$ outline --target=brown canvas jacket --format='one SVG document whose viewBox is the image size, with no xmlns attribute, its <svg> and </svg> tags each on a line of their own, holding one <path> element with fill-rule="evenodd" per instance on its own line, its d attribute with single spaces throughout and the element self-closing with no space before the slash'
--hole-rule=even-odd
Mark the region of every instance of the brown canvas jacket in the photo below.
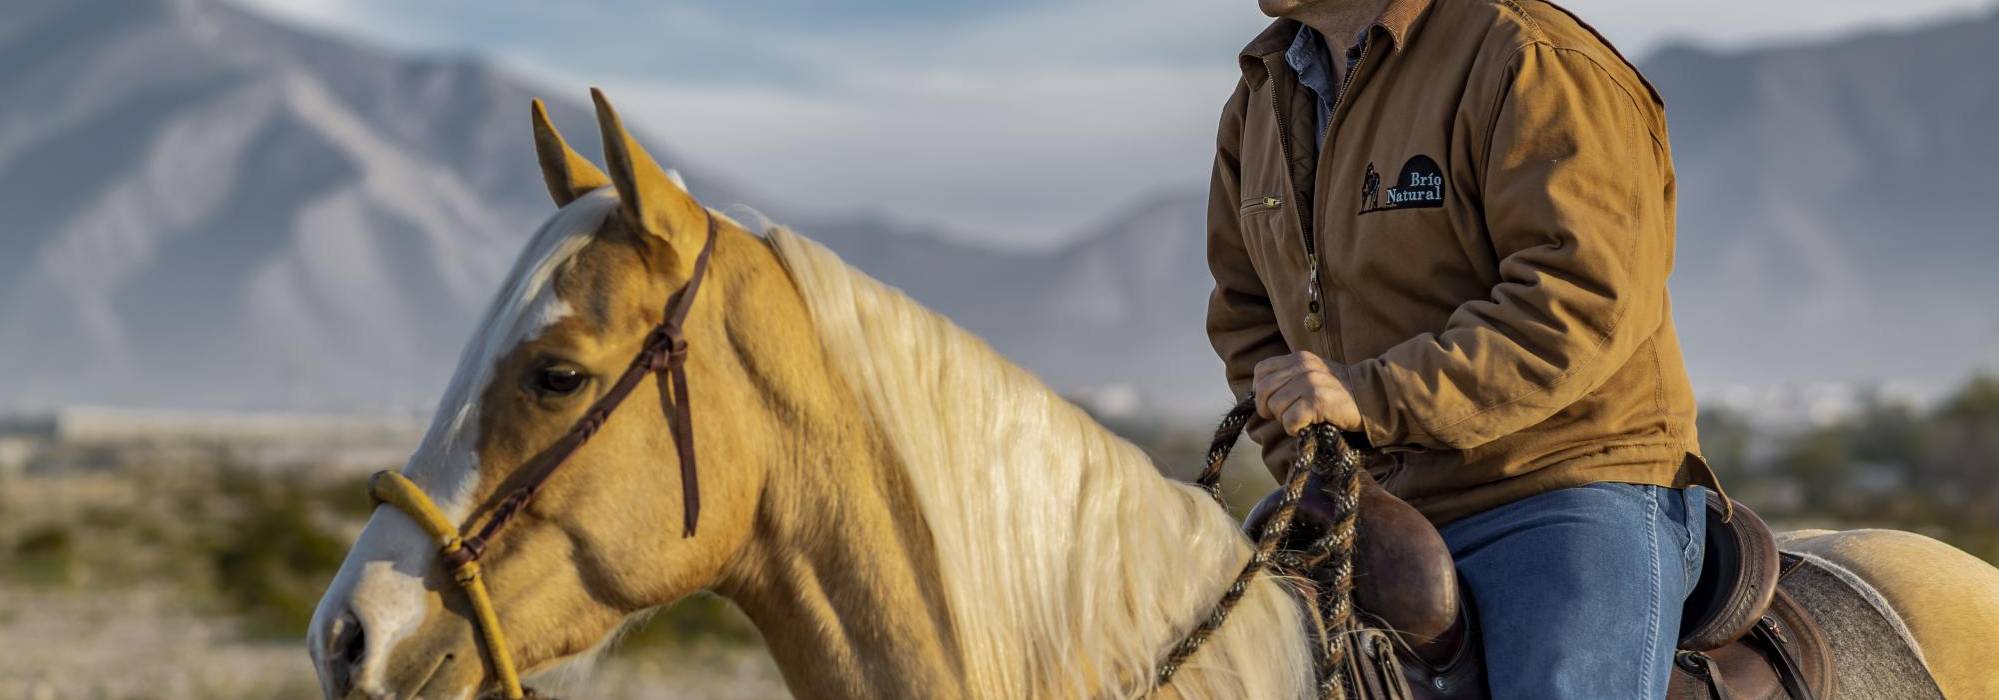
<svg viewBox="0 0 1999 700">
<path fill-rule="evenodd" d="M 1534 0 L 1390 0 L 1330 120 L 1324 152 L 1314 151 L 1312 97 L 1282 58 L 1299 25 L 1279 19 L 1241 53 L 1242 79 L 1222 114 L 1209 206 L 1209 260 L 1215 283 L 1206 326 L 1237 396 L 1248 393 L 1257 361 L 1296 349 L 1311 350 L 1326 360 L 1358 401 L 1367 439 L 1386 453 L 1373 470 L 1386 486 L 1439 524 L 1549 490 L 1605 481 L 1720 488 L 1698 451 L 1694 402 L 1671 317 L 1666 281 L 1673 263 L 1675 183 L 1662 101 L 1637 71 L 1588 26 L 1555 5 Z M 1276 425 L 1261 421 L 1253 429 L 1272 472 L 1282 476 L 1293 448 Z M 1316 311 L 1312 277 L 1314 257 L 1319 277 Z"/>
</svg>

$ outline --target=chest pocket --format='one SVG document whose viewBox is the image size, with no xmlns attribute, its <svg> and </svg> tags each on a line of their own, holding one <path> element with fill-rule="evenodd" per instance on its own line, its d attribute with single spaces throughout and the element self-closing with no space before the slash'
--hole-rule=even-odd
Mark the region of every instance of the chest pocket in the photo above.
<svg viewBox="0 0 1999 700">
<path fill-rule="evenodd" d="M 1271 216 L 1283 211 L 1291 203 L 1283 196 L 1275 194 L 1246 197 L 1241 204 L 1240 214 L 1245 224 L 1255 220 L 1259 217 Z"/>
<path fill-rule="evenodd" d="M 1246 188 L 1238 212 L 1245 245 L 1251 255 L 1252 261 L 1259 271 L 1271 271 L 1273 267 L 1285 265 L 1288 257 L 1285 253 L 1284 242 L 1289 240 L 1294 202 L 1274 189 L 1265 195 Z"/>
<path fill-rule="evenodd" d="M 1251 96 L 1243 127 L 1239 167 L 1239 220 L 1245 247 L 1272 294 L 1279 294 L 1287 281 L 1282 271 L 1298 269 L 1304 257 L 1299 242 L 1296 223 L 1298 203 L 1290 191 L 1290 164 L 1286 160 L 1284 131 L 1270 109 L 1272 82 L 1267 81 Z"/>
</svg>

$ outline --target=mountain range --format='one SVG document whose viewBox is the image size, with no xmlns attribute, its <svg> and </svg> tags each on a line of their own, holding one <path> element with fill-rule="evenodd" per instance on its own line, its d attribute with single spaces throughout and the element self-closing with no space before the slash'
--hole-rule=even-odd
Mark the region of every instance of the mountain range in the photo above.
<svg viewBox="0 0 1999 700">
<path fill-rule="evenodd" d="M 1978 67 L 1999 65 L 1999 13 L 1942 26 L 1858 35 L 1830 42 L 1725 54 L 1683 48 L 1664 50 L 1643 65 L 1667 101 L 1680 185 L 1680 247 L 1673 288 L 1695 381 L 1709 386 L 1818 381 L 1873 382 L 1895 380 L 1936 387 L 1953 386 L 1972 371 L 1999 371 L 1999 199 L 1999 103 L 1999 76 Z"/>
<path fill-rule="evenodd" d="M 354 410 L 415 409 L 433 400 L 471 326 L 528 233 L 549 211 L 525 128 L 529 97 L 549 95 L 472 57 L 405 56 L 293 28 L 215 0 L 25 0 L 0 29 L 0 236 L 0 408 L 92 403 L 199 408 Z M 1666 48 L 1641 65 L 1668 100 L 1682 192 L 1675 309 L 1699 387 L 1756 387 L 1818 381 L 1950 383 L 1976 368 L 1999 366 L 1999 236 L 1999 173 L 1981 165 L 1999 161 L 1999 79 L 1964 67 L 1999 65 L 1999 15 L 1943 26 L 1749 51 Z M 1198 186 L 1159 192 L 1081 223 L 1072 244 L 1047 252 L 992 251 L 933 230 L 862 213 L 796 212 L 676 156 L 671 143 L 647 140 L 659 160 L 680 167 L 704 202 L 753 204 L 990 340 L 998 349 L 1072 395 L 1179 416 L 1211 414 L 1227 400 L 1200 326 L 1209 282 L 1204 263 L 1204 194 Z M 550 99 L 557 126 L 573 136 L 595 134 L 589 106 Z M 572 139 L 593 158 L 595 138 Z"/>
<path fill-rule="evenodd" d="M 0 271 L 0 365 L 12 369 L 0 406 L 88 402 L 193 407 L 360 409 L 420 405 L 436 394 L 463 339 L 533 226 L 550 212 L 524 125 L 533 90 L 473 59 L 401 57 L 302 32 L 212 0 L 45 0 L 13 4 L 0 36 L 0 112 Z M 589 107 L 565 102 L 554 110 L 559 129 L 594 135 L 596 122 Z M 708 179 L 700 195 L 732 201 L 742 198 Z"/>
</svg>

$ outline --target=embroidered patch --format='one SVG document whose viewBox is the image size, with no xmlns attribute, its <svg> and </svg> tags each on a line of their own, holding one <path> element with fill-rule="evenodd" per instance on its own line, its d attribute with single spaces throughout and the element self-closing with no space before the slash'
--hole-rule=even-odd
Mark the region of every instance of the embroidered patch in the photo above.
<svg viewBox="0 0 1999 700">
<path fill-rule="evenodd" d="M 1439 208 L 1444 205 L 1446 190 L 1445 179 L 1441 168 L 1431 157 L 1418 155 L 1407 161 L 1396 180 L 1389 187 L 1383 188 L 1382 180 L 1373 163 L 1367 166 L 1362 189 L 1360 214 L 1406 209 Z"/>
</svg>

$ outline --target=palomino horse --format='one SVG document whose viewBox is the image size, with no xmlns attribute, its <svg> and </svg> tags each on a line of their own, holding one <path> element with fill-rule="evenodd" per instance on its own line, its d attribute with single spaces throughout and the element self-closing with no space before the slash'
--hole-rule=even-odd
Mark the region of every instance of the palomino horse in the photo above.
<svg viewBox="0 0 1999 700">
<path fill-rule="evenodd" d="M 1147 692 L 1155 663 L 1213 604 L 1252 550 L 1229 516 L 1198 489 L 1163 478 L 1145 456 L 968 333 L 845 264 L 824 248 L 780 228 L 759 236 L 701 206 L 630 138 L 601 94 L 596 97 L 609 174 L 572 152 L 535 106 L 535 136 L 546 180 L 560 210 L 534 236 L 464 356 L 429 433 L 402 473 L 462 533 L 475 532 L 525 479 L 523 467 L 562 438 L 639 351 L 670 297 L 692 277 L 713 220 L 712 266 L 685 322 L 687 395 L 659 395 L 665 383 L 645 382 L 553 473 L 479 558 L 511 659 L 532 673 L 592 652 L 635 615 L 707 589 L 734 601 L 756 623 L 795 695 L 840 698 L 1021 698 L 1135 696 Z M 470 609 L 420 524 L 398 509 L 378 508 L 320 603 L 307 641 L 328 698 L 462 698 L 500 686 Z M 1902 610 L 1934 673 L 1953 697 L 1999 697 L 1979 639 L 1999 624 L 1999 571 L 1935 541 L 1909 534 L 1826 534 L 1824 552 L 1878 581 Z M 1288 587 L 1264 577 L 1252 585 L 1231 620 L 1184 666 L 1163 695 L 1191 698 L 1300 698 L 1315 692 L 1305 609 Z M 698 531 L 691 526 L 671 423 L 684 410 L 700 453 Z"/>
</svg>

